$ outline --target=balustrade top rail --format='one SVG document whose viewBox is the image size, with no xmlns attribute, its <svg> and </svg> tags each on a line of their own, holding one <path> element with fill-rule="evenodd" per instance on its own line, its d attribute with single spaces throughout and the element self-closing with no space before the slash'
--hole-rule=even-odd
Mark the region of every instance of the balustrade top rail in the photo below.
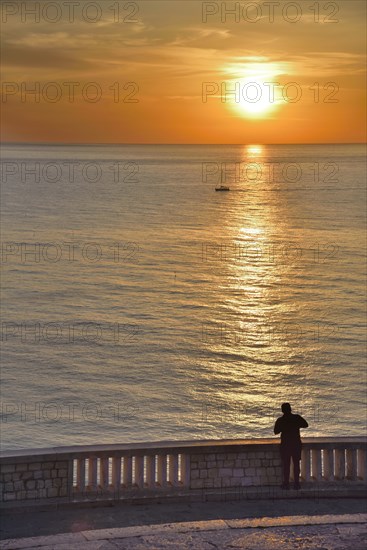
<svg viewBox="0 0 367 550">
<path fill-rule="evenodd" d="M 41 459 L 53 457 L 76 458 L 80 455 L 99 453 L 97 455 L 119 453 L 150 454 L 173 451 L 177 453 L 187 453 L 203 451 L 209 451 L 238 450 L 238 446 L 244 447 L 246 451 L 261 447 L 265 450 L 279 444 L 281 439 L 277 438 L 210 440 L 166 441 L 157 442 L 116 444 L 83 445 L 28 449 L 9 450 L 0 452 L 0 463 L 8 462 L 9 458 L 16 462 L 20 462 L 26 457 L 37 457 Z M 304 446 L 311 446 L 316 449 L 344 446 L 366 445 L 367 437 L 353 436 L 355 437 L 321 437 L 301 438 Z"/>
</svg>

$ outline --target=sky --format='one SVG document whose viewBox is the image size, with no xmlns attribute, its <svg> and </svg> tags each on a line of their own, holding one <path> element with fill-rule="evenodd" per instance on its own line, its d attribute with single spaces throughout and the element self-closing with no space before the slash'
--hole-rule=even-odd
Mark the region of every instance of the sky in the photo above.
<svg viewBox="0 0 367 550">
<path fill-rule="evenodd" d="M 281 1 L 203 2 L 199 0 L 147 0 L 134 2 L 106 0 L 92 2 L 38 2 L 38 11 L 30 11 L 35 2 L 2 2 L 2 43 L 1 138 L 2 142 L 67 143 L 346 143 L 366 142 L 366 75 L 365 62 L 366 40 L 366 2 L 358 0 L 341 0 L 337 2 Z"/>
</svg>

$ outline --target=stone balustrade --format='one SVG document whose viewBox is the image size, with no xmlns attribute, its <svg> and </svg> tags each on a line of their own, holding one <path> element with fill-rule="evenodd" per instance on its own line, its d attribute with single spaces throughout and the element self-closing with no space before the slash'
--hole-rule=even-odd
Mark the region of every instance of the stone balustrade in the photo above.
<svg viewBox="0 0 367 550">
<path fill-rule="evenodd" d="M 105 445 L 64 447 L 44 449 L 7 451 L 0 453 L 1 501 L 18 503 L 22 501 L 53 499 L 57 501 L 80 501 L 98 499 L 127 499 L 151 496 L 189 495 L 204 489 L 214 490 L 225 487 L 278 487 L 281 482 L 281 465 L 278 439 L 254 439 L 250 440 L 227 440 L 168 442 L 125 445 Z M 301 467 L 301 479 L 308 487 L 317 484 L 331 484 L 335 487 L 344 487 L 349 484 L 361 486 L 367 485 L 366 438 L 351 437 L 347 438 L 309 438 L 303 440 Z"/>
</svg>

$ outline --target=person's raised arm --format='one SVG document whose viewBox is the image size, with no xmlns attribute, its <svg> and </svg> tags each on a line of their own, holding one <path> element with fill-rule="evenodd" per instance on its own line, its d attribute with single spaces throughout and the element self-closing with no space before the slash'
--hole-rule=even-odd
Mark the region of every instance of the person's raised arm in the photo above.
<svg viewBox="0 0 367 550">
<path fill-rule="evenodd" d="M 308 427 L 308 423 L 307 422 L 304 418 L 299 415 L 299 427 L 302 428 L 306 428 Z"/>
</svg>

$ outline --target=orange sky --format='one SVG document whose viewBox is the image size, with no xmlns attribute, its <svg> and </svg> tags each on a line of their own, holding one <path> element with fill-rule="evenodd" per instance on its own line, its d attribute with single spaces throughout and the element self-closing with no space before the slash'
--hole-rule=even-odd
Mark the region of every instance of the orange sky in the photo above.
<svg viewBox="0 0 367 550">
<path fill-rule="evenodd" d="M 60 13 L 42 10 L 48 2 L 39 2 L 41 12 L 35 15 L 22 13 L 23 2 L 2 2 L 2 111 L 1 136 L 3 141 L 32 142 L 106 143 L 283 143 L 361 142 L 366 140 L 365 83 L 366 5 L 364 1 L 345 0 L 327 3 L 299 0 L 297 12 L 289 1 L 268 2 L 258 0 L 256 10 L 253 2 L 202 2 L 198 0 L 148 0 L 135 2 L 111 1 L 94 2 L 98 9 L 81 12 L 90 2 L 79 2 L 72 15 L 69 2 L 64 2 Z M 39 103 L 33 94 L 21 94 L 22 84 L 28 89 L 40 86 Z M 226 96 L 222 92 L 238 85 L 239 96 Z M 114 20 L 111 5 L 120 8 L 120 23 Z M 113 86 L 118 81 L 120 89 L 119 101 L 115 102 Z M 74 103 L 70 99 L 70 81 L 75 83 Z M 100 101 L 92 102 L 96 88 L 102 93 Z M 315 82 L 319 88 L 319 103 L 315 102 Z M 123 98 L 135 91 L 130 97 L 138 102 L 124 102 Z M 310 5 L 319 6 L 319 16 L 310 9 Z M 203 89 L 213 91 L 203 101 Z M 297 102 L 289 102 L 297 93 L 302 94 Z M 274 103 L 270 95 L 270 85 L 274 86 Z M 295 83 L 289 87 L 284 99 L 284 85 Z M 52 101 L 58 90 L 61 94 L 58 101 Z M 94 23 L 86 21 L 87 17 L 100 19 Z M 97 87 L 84 88 L 90 82 L 96 83 Z M 239 10 L 231 15 L 222 9 Z M 275 11 L 271 22 L 270 4 Z M 260 91 L 261 98 L 256 101 L 254 95 Z M 123 90 L 128 81 L 134 84 Z M 294 24 L 288 20 L 299 18 Z"/>
</svg>

